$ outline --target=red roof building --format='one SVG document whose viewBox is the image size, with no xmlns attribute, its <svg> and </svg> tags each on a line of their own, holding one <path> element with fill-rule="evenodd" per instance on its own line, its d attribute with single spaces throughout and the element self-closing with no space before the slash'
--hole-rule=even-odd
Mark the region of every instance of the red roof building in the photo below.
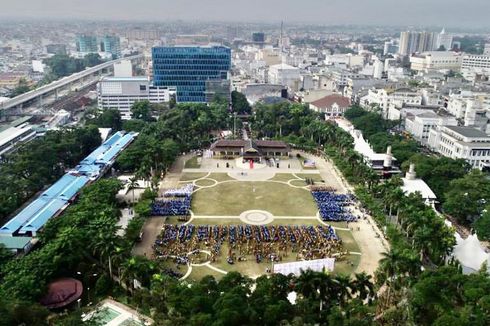
<svg viewBox="0 0 490 326">
<path fill-rule="evenodd" d="M 315 110 L 313 111 L 324 113 L 326 119 L 338 117 L 343 116 L 346 110 L 350 107 L 351 103 L 350 99 L 341 95 L 337 94 L 333 94 L 324 97 L 311 103 L 310 104 L 310 109 Z"/>
</svg>

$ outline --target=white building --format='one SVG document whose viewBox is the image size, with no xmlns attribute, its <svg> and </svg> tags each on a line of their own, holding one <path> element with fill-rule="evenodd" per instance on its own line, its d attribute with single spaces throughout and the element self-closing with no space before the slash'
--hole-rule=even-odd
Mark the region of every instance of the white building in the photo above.
<svg viewBox="0 0 490 326">
<path fill-rule="evenodd" d="M 330 55 L 326 56 L 325 63 L 327 65 L 336 65 L 345 66 L 349 68 L 358 67 L 363 67 L 364 65 L 364 57 L 360 55 L 346 54 L 332 54 L 334 55 Z"/>
<path fill-rule="evenodd" d="M 462 60 L 461 69 L 464 70 L 470 70 L 474 68 L 477 68 L 490 69 L 490 55 L 480 55 L 466 54 L 462 56 Z"/>
<path fill-rule="evenodd" d="M 424 144 L 428 144 L 429 134 L 430 130 L 437 127 L 446 126 L 457 126 L 458 122 L 455 118 L 449 115 L 442 115 L 438 114 L 432 110 L 422 109 L 402 109 L 401 117 L 404 117 L 405 129 L 408 132 L 418 141 Z"/>
<path fill-rule="evenodd" d="M 479 93 L 468 91 L 462 91 L 458 93 L 451 93 L 448 98 L 447 103 L 447 111 L 454 116 L 459 119 L 463 119 L 467 116 L 467 112 L 476 109 L 486 109 L 490 110 L 490 94 L 486 93 Z"/>
<path fill-rule="evenodd" d="M 402 178 L 403 185 L 401 187 L 402 191 L 407 195 L 414 193 L 419 193 L 422 197 L 427 205 L 432 206 L 435 202 L 437 198 L 436 196 L 429 186 L 421 179 L 416 177 L 415 167 L 414 164 L 410 164 L 410 167 L 406 174 L 405 178 Z"/>
<path fill-rule="evenodd" d="M 133 75 L 133 68 L 132 64 L 130 60 L 122 60 L 119 62 L 114 64 L 114 77 L 132 77 Z"/>
<path fill-rule="evenodd" d="M 417 71 L 430 72 L 440 70 L 448 70 L 459 71 L 461 67 L 462 57 L 460 53 L 453 52 L 449 51 L 432 51 L 419 54 L 413 54 L 410 58 L 411 69 Z"/>
<path fill-rule="evenodd" d="M 384 62 L 378 59 L 376 59 L 373 64 L 374 67 L 373 72 L 373 77 L 376 79 L 381 79 L 383 75 L 384 69 Z"/>
<path fill-rule="evenodd" d="M 313 111 L 324 113 L 326 119 L 338 117 L 343 116 L 345 112 L 350 106 L 350 99 L 346 97 L 337 94 L 333 94 L 324 97 L 315 101 L 310 103 L 310 109 L 315 110 Z"/>
<path fill-rule="evenodd" d="M 390 114 L 390 110 L 401 108 L 406 104 L 415 105 L 421 105 L 422 95 L 418 92 L 405 88 L 394 89 L 386 88 L 379 89 L 373 88 L 368 91 L 368 94 L 360 99 L 360 105 L 368 109 L 373 106 L 377 106 L 379 107 L 384 118 L 396 120 L 400 118 L 398 109 L 395 115 Z"/>
<path fill-rule="evenodd" d="M 436 47 L 438 49 L 442 46 L 446 50 L 450 50 L 452 49 L 452 45 L 453 37 L 452 35 L 445 32 L 445 29 L 442 29 L 441 33 L 438 36 Z"/>
<path fill-rule="evenodd" d="M 9 128 L 0 132 L 0 155 L 6 154 L 13 150 L 14 146 L 19 143 L 26 142 L 32 139 L 36 136 L 36 132 L 33 130 L 31 125 L 27 123 L 20 124 L 22 125 Z"/>
<path fill-rule="evenodd" d="M 464 159 L 474 168 L 480 168 L 482 164 L 490 162 L 490 136 L 479 130 L 472 127 L 450 126 L 444 126 L 429 130 L 430 131 L 428 142 L 430 147 L 444 156 L 456 159 Z"/>
<path fill-rule="evenodd" d="M 122 119 L 131 119 L 131 114 L 130 109 L 135 102 L 147 100 L 151 103 L 160 103 L 169 102 L 171 98 L 175 95 L 176 88 L 170 87 L 165 87 L 153 86 L 147 77 L 106 77 L 101 79 L 97 86 L 98 107 L 101 109 L 119 109 Z"/>
<path fill-rule="evenodd" d="M 296 67 L 291 66 L 286 64 L 276 64 L 278 65 L 273 65 L 269 68 L 268 75 L 268 79 L 269 83 L 274 84 L 278 84 L 289 87 L 291 89 L 296 91 L 300 89 L 301 81 L 300 70 Z"/>
<path fill-rule="evenodd" d="M 485 55 L 489 55 L 490 57 L 490 43 L 486 43 L 484 47 L 484 48 L 483 54 Z"/>
</svg>

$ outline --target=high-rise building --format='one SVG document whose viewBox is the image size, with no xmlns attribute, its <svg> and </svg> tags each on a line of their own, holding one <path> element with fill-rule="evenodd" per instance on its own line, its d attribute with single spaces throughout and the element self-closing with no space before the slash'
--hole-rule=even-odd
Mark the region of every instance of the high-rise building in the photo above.
<svg viewBox="0 0 490 326">
<path fill-rule="evenodd" d="M 483 54 L 486 55 L 490 55 L 490 43 L 486 43 L 484 47 L 484 49 Z"/>
<path fill-rule="evenodd" d="M 398 52 L 398 46 L 391 41 L 388 41 L 384 43 L 383 55 L 385 55 L 394 54 Z"/>
<path fill-rule="evenodd" d="M 264 43 L 265 41 L 265 34 L 262 32 L 256 32 L 252 34 L 252 41 L 258 43 Z"/>
<path fill-rule="evenodd" d="M 442 47 L 444 47 L 444 50 L 450 50 L 452 49 L 452 45 L 453 37 L 451 34 L 447 34 L 445 31 L 445 29 L 442 29 L 441 33 L 438 34 L 438 37 L 436 47 L 438 49 Z"/>
<path fill-rule="evenodd" d="M 209 45 L 205 46 L 189 46 L 155 47 L 152 50 L 153 72 L 154 85 L 158 86 L 177 87 L 177 102 L 205 102 L 209 99 L 219 83 L 213 83 L 209 81 L 221 81 L 228 86 L 227 94 L 230 94 L 229 72 L 231 67 L 231 51 L 228 47 L 217 45 Z"/>
<path fill-rule="evenodd" d="M 407 56 L 413 53 L 417 52 L 422 53 L 420 52 L 432 51 L 436 49 L 437 42 L 438 38 L 438 34 L 431 32 L 413 32 L 408 31 L 404 32 L 401 32 L 400 36 L 399 51 L 398 53 L 402 55 Z"/>
<path fill-rule="evenodd" d="M 114 59 L 120 58 L 121 56 L 120 38 L 117 36 L 111 35 L 107 35 L 102 38 L 102 39 L 100 44 L 101 52 L 104 52 L 111 53 Z"/>
<path fill-rule="evenodd" d="M 78 35 L 77 37 L 76 44 L 77 52 L 86 53 L 97 53 L 98 51 L 98 45 L 96 36 L 88 35 Z"/>
</svg>

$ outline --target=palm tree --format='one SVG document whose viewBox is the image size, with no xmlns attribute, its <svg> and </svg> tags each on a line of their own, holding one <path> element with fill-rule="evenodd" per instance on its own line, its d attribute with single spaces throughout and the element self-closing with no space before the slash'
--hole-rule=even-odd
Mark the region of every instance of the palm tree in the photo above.
<svg viewBox="0 0 490 326">
<path fill-rule="evenodd" d="M 111 278 L 113 277 L 112 268 L 112 257 L 118 246 L 121 239 L 116 234 L 119 227 L 116 226 L 112 220 L 111 222 L 112 224 L 101 229 L 99 231 L 96 235 L 93 242 L 93 250 L 94 254 L 98 254 L 102 262 L 105 257 L 108 263 L 108 268 L 109 274 Z"/>
<path fill-rule="evenodd" d="M 353 283 L 354 292 L 359 294 L 359 298 L 362 300 L 368 300 L 368 303 L 371 303 L 371 301 L 374 296 L 375 291 L 374 290 L 374 285 L 372 282 L 372 276 L 364 272 L 360 272 L 362 273 L 356 273 L 355 276 Z"/>
<path fill-rule="evenodd" d="M 295 288 L 296 291 L 306 298 L 315 298 L 317 289 L 314 282 L 316 277 L 315 272 L 314 272 L 310 270 L 306 270 L 301 272 L 300 276 L 296 279 Z"/>
<path fill-rule="evenodd" d="M 137 180 L 136 176 L 133 177 L 129 179 L 128 187 L 128 191 L 132 191 L 132 205 L 134 205 L 135 199 L 135 194 L 134 189 L 138 188 L 139 186 L 138 180 Z"/>
<path fill-rule="evenodd" d="M 340 306 L 342 306 L 352 297 L 352 293 L 354 289 L 353 283 L 351 281 L 350 277 L 345 275 L 337 275 L 333 280 L 336 287 L 337 296 Z"/>
</svg>

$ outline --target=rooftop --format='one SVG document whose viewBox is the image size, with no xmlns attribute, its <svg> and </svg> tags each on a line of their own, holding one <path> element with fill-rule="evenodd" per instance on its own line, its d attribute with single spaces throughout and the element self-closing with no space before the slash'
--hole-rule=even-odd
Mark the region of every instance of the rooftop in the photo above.
<svg viewBox="0 0 490 326">
<path fill-rule="evenodd" d="M 463 136 L 463 137 L 474 138 L 490 138 L 487 134 L 479 130 L 472 127 L 454 126 L 446 126 L 444 127 L 448 129 Z"/>
<path fill-rule="evenodd" d="M 341 107 L 346 107 L 350 106 L 350 99 L 341 95 L 337 94 L 331 94 L 333 95 L 328 95 L 313 102 L 311 104 L 319 108 L 326 108 L 330 107 L 335 103 Z"/>
<path fill-rule="evenodd" d="M 14 249 L 16 250 L 25 248 L 31 240 L 33 238 L 29 237 L 20 237 L 4 236 L 0 235 L 0 244 L 4 244 L 5 248 L 10 250 Z"/>
<path fill-rule="evenodd" d="M 88 156 L 72 171 L 66 174 L 44 192 L 35 200 L 23 209 L 13 218 L 0 228 L 0 234 L 13 235 L 18 231 L 21 235 L 30 232 L 36 232 L 43 227 L 47 221 L 58 214 L 69 205 L 71 199 L 78 194 L 79 191 L 94 178 L 98 178 L 107 166 L 110 166 L 114 158 L 133 140 L 136 135 L 135 133 L 129 133 L 125 134 L 117 132 Z"/>
<path fill-rule="evenodd" d="M 412 179 L 402 178 L 403 184 L 404 185 L 400 188 L 402 189 L 404 193 L 409 194 L 413 193 L 418 192 L 422 195 L 422 198 L 426 199 L 430 199 L 432 200 L 437 198 L 436 196 L 429 186 L 421 179 Z"/>
</svg>

